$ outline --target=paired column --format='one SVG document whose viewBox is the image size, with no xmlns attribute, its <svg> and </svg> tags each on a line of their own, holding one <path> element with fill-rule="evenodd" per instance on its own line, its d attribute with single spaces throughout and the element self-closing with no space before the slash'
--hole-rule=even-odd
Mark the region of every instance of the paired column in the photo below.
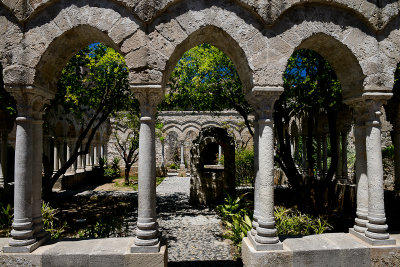
<svg viewBox="0 0 400 267">
<path fill-rule="evenodd" d="M 136 253 L 148 253 L 159 252 L 160 246 L 156 210 L 156 164 L 155 141 L 155 120 L 156 108 L 162 97 L 163 92 L 160 86 L 134 86 L 131 88 L 140 103 L 141 116 L 140 123 L 139 150 L 138 183 L 138 216 L 136 236 L 134 244 L 131 248 L 131 252 Z"/>
<path fill-rule="evenodd" d="M 275 226 L 274 213 L 274 129 L 272 113 L 273 113 L 273 107 L 275 102 L 283 91 L 283 88 L 253 88 L 252 92 L 247 96 L 248 100 L 255 108 L 259 117 L 258 122 L 258 174 L 256 178 L 255 191 L 255 208 L 256 220 L 252 227 L 256 226 L 256 230 L 247 235 L 256 251 L 275 250 L 283 249 L 283 245 L 279 240 Z"/>
<path fill-rule="evenodd" d="M 255 117 L 254 130 L 253 144 L 254 142 L 254 172 L 255 176 L 254 189 L 254 208 L 253 217 L 252 228 L 250 232 L 250 235 L 251 233 L 253 240 L 257 232 L 258 223 L 259 211 L 259 191 L 260 187 L 259 182 L 260 181 L 259 176 L 259 143 L 259 117 L 256 113 Z"/>
<path fill-rule="evenodd" d="M 384 203 L 384 189 L 383 170 L 381 146 L 381 123 L 380 118 L 381 114 L 382 101 L 369 99 L 371 100 L 367 100 L 368 115 L 368 119 L 366 123 L 366 141 L 367 163 L 368 187 L 368 191 L 369 195 L 368 200 L 368 222 L 366 225 L 367 229 L 364 234 L 371 239 L 382 240 L 389 240 L 389 234 L 386 232 L 388 228 L 386 221 Z"/>
<path fill-rule="evenodd" d="M 350 228 L 350 232 L 372 245 L 392 245 L 396 243 L 395 239 L 390 239 L 387 230 L 384 202 L 384 189 L 383 170 L 381 146 L 381 125 L 380 116 L 382 115 L 381 108 L 385 100 L 391 96 L 391 94 L 378 95 L 365 93 L 363 96 L 363 101 L 358 102 L 355 108 L 357 119 L 354 131 L 356 146 L 356 169 L 357 191 L 357 216 L 355 223 L 354 230 Z"/>
<path fill-rule="evenodd" d="M 14 220 L 11 233 L 12 238 L 9 242 L 9 246 L 4 247 L 3 251 L 7 253 L 30 252 L 35 249 L 46 240 L 46 234 L 43 230 L 43 222 L 41 212 L 42 160 L 43 139 L 42 130 L 41 109 L 46 101 L 51 96 L 40 90 L 27 87 L 23 88 L 10 88 L 9 90 L 17 101 L 18 115 L 16 121 L 15 167 Z M 41 107 L 37 109 L 33 109 L 33 107 Z"/>
</svg>

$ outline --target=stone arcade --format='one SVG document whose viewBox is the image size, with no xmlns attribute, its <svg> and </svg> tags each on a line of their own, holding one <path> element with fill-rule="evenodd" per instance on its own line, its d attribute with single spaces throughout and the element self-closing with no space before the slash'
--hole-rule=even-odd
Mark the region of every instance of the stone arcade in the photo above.
<svg viewBox="0 0 400 267">
<path fill-rule="evenodd" d="M 142 112 L 140 138 L 138 225 L 137 235 L 128 253 L 122 252 L 125 266 L 165 264 L 166 249 L 159 241 L 155 196 L 155 148 L 154 119 L 157 105 L 163 97 L 167 81 L 176 63 L 186 50 L 205 42 L 214 45 L 226 53 L 236 65 L 247 98 L 257 112 L 256 139 L 258 169 L 255 188 L 255 204 L 253 228 L 243 243 L 243 260 L 246 265 L 258 266 L 271 264 L 287 266 L 305 263 L 316 266 L 334 262 L 342 266 L 350 266 L 353 259 L 360 265 L 399 265 L 399 248 L 387 232 L 384 204 L 381 146 L 381 107 L 392 95 L 395 67 L 400 61 L 400 27 L 399 2 L 390 0 L 377 1 L 339 0 L 300 1 L 198 0 L 154 0 L 99 1 L 79 0 L 26 0 L 18 1 L 2 0 L 0 7 L 0 57 L 6 89 L 16 99 L 18 109 L 15 152 L 15 208 L 12 238 L 0 258 L 33 261 L 26 252 L 34 251 L 45 239 L 40 207 L 42 136 L 42 117 L 43 105 L 54 97 L 58 78 L 67 61 L 82 48 L 94 42 L 101 42 L 119 51 L 125 58 L 130 71 L 131 88 L 140 102 Z M 325 257 L 308 257 L 289 249 L 294 240 L 284 240 L 284 247 L 276 235 L 273 213 L 274 202 L 273 177 L 273 105 L 283 90 L 282 76 L 289 58 L 294 51 L 301 48 L 313 49 L 326 58 L 334 69 L 342 85 L 344 101 L 355 110 L 357 163 L 357 218 L 352 233 L 361 239 L 353 239 L 348 235 L 336 237 L 352 240 L 349 247 L 335 246 L 336 252 Z M 365 253 L 354 257 L 337 248 L 356 249 L 361 247 Z M 87 266 L 97 264 L 93 255 L 81 258 L 80 264 Z M 325 237 L 310 237 L 298 241 L 317 240 Z M 46 265 L 46 256 L 38 265 Z M 341 255 L 332 259 L 333 255 Z"/>
</svg>

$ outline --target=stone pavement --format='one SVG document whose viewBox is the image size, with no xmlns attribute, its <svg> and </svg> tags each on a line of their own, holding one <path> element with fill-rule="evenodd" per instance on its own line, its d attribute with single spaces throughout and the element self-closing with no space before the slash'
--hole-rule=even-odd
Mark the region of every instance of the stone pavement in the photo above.
<svg viewBox="0 0 400 267">
<path fill-rule="evenodd" d="M 157 204 L 160 227 L 163 237 L 168 240 L 168 258 L 170 263 L 175 264 L 191 266 L 195 265 L 210 266 L 212 261 L 217 261 L 213 263 L 219 266 L 223 265 L 230 266 L 234 263 L 230 251 L 230 243 L 226 241 L 222 238 L 223 231 L 221 226 L 221 222 L 214 210 L 190 207 L 189 203 L 190 183 L 190 177 L 167 177 L 157 188 Z"/>
</svg>

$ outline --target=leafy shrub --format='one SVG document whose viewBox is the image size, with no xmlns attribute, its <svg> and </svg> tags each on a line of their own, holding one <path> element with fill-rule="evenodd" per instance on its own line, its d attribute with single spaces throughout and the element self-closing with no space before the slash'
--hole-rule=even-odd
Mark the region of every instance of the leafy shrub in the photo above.
<svg viewBox="0 0 400 267">
<path fill-rule="evenodd" d="M 387 147 L 382 150 L 382 157 L 385 158 L 390 159 L 394 159 L 394 145 L 392 145 Z"/>
<path fill-rule="evenodd" d="M 235 245 L 240 249 L 242 239 L 247 235 L 247 231 L 251 230 L 252 224 L 252 219 L 249 211 L 251 210 L 250 208 L 251 202 L 247 201 L 245 197 L 248 193 L 246 193 L 234 198 L 228 195 L 224 200 L 224 204 L 217 206 L 217 211 L 223 219 L 225 224 L 228 229 L 224 234 L 223 237 L 232 240 Z"/>
<path fill-rule="evenodd" d="M 7 234 L 8 235 L 10 231 L 8 231 L 11 227 L 13 215 L 13 210 L 10 204 L 8 204 L 5 208 L 0 202 L 0 229 L 4 229 Z"/>
<path fill-rule="evenodd" d="M 235 181 L 236 179 L 236 186 L 245 185 L 250 185 L 254 186 L 254 152 L 253 150 L 245 149 L 240 149 L 235 151 L 236 176 Z"/>
<path fill-rule="evenodd" d="M 170 169 L 179 169 L 179 166 L 175 163 L 171 163 L 169 166 Z"/>
<path fill-rule="evenodd" d="M 116 216 L 110 215 L 105 215 L 107 216 L 102 216 L 98 219 L 94 225 L 90 225 L 88 226 L 84 229 L 79 231 L 78 233 L 79 237 L 84 238 L 104 238 L 114 236 L 122 236 L 122 226 L 121 222 Z"/>
<path fill-rule="evenodd" d="M 331 228 L 331 227 L 325 219 L 319 217 L 315 218 L 308 214 L 304 214 L 299 211 L 296 208 L 290 209 L 280 206 L 276 206 L 274 211 L 276 227 L 279 235 L 302 235 L 321 234 L 327 230 Z"/>
<path fill-rule="evenodd" d="M 108 179 L 112 180 L 121 176 L 121 172 L 119 164 L 120 164 L 121 159 L 118 157 L 114 157 L 112 162 L 111 166 L 106 166 L 106 168 L 104 170 L 104 177 Z"/>
<path fill-rule="evenodd" d="M 67 226 L 67 222 L 61 223 L 59 220 L 56 216 L 58 212 L 58 210 L 51 207 L 49 203 L 43 202 L 42 205 L 41 211 L 43 216 L 44 230 L 49 233 L 52 239 L 59 239 Z"/>
</svg>

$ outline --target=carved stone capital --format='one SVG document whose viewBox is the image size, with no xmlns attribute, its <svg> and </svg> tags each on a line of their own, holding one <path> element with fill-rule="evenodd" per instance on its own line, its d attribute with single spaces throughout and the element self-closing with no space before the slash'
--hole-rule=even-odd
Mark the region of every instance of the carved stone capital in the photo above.
<svg viewBox="0 0 400 267">
<path fill-rule="evenodd" d="M 365 101 L 366 108 L 368 113 L 367 123 L 369 124 L 376 125 L 380 125 L 381 121 L 380 122 L 380 118 L 382 114 L 381 109 L 384 104 L 393 96 L 392 92 L 388 91 L 370 91 L 372 90 L 365 92 L 362 96 L 362 97 Z"/>
<path fill-rule="evenodd" d="M 43 109 L 45 104 L 48 104 L 55 95 L 39 88 L 35 88 L 31 86 L 14 86 L 8 85 L 7 90 L 15 99 L 17 103 L 17 109 L 19 117 L 25 117 L 34 119 L 41 120 L 44 111 Z"/>
<path fill-rule="evenodd" d="M 162 100 L 164 95 L 164 91 L 162 89 L 161 85 L 131 85 L 131 90 L 140 103 L 141 116 L 142 118 L 147 117 L 154 118 L 156 112 L 157 106 Z"/>
<path fill-rule="evenodd" d="M 274 105 L 276 101 L 284 91 L 284 87 L 254 87 L 251 92 L 250 92 L 245 96 L 247 100 L 253 107 L 258 115 L 259 119 L 272 119 L 273 109 L 274 111 Z"/>
</svg>

